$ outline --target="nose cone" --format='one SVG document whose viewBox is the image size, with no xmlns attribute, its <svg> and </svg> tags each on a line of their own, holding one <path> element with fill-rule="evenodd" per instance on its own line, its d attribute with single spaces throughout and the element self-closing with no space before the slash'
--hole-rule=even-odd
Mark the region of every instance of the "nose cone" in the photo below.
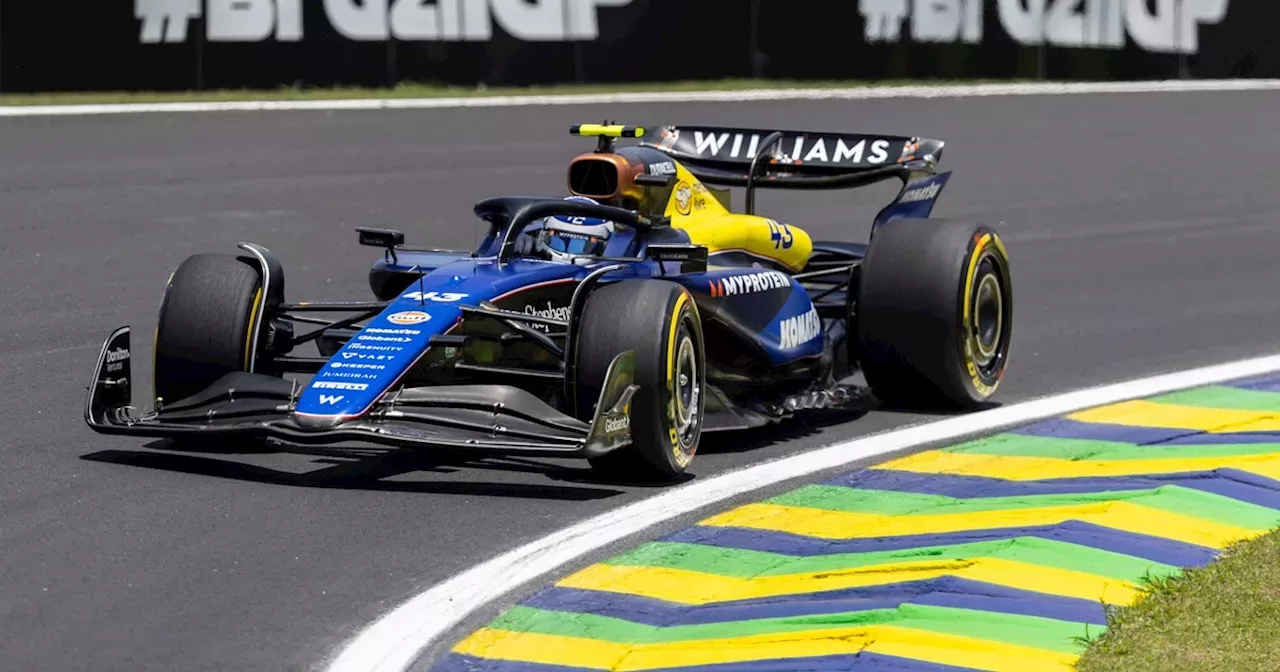
<svg viewBox="0 0 1280 672">
<path fill-rule="evenodd" d="M 305 431 L 313 431 L 317 432 L 335 429 L 346 421 L 347 418 L 339 415 L 319 415 L 295 412 L 293 418 L 299 428 Z"/>
</svg>

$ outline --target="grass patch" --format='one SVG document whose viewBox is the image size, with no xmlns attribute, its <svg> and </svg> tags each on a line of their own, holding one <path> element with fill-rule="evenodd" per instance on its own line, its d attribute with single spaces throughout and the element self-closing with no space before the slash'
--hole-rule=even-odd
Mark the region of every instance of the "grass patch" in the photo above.
<svg viewBox="0 0 1280 672">
<path fill-rule="evenodd" d="M 724 79 L 719 80 L 641 83 L 612 85 L 561 85 L 537 87 L 467 87 L 425 84 L 404 84 L 391 88 L 367 88 L 355 87 L 313 88 L 291 87 L 263 90 L 226 90 L 159 92 L 79 92 L 0 95 L 0 105 L 7 106 L 230 101 L 255 100 L 287 101 L 298 100 L 337 100 L 367 98 L 415 98 L 526 95 L 553 95 L 601 93 L 680 91 L 727 91 L 751 89 L 844 88 L 876 86 L 973 84 L 989 83 L 988 80 L 829 80 L 815 81 L 781 80 Z M 1017 80 L 998 80 L 1003 83 L 1012 83 Z"/>
<path fill-rule="evenodd" d="M 1276 671 L 1280 653 L 1280 532 L 1273 533 L 1229 547 L 1220 558 L 1206 567 L 1190 570 L 1177 576 L 1150 582 L 1149 590 L 1134 605 L 1113 611 L 1107 631 L 1090 646 L 1076 665 L 1079 672 L 1157 672 L 1192 669 L 1205 672 Z"/>
</svg>

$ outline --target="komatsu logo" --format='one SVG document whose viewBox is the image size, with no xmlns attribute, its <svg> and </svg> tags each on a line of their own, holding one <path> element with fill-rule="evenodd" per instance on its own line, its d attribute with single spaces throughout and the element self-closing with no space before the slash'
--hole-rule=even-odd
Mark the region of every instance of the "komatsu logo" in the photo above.
<svg viewBox="0 0 1280 672">
<path fill-rule="evenodd" d="M 791 280 L 786 274 L 776 271 L 764 272 L 726 277 L 710 281 L 710 295 L 715 298 L 763 292 L 792 287 Z"/>
<path fill-rule="evenodd" d="M 899 199 L 898 203 L 906 203 L 930 200 L 936 197 L 942 189 L 941 184 L 934 183 L 929 185 L 906 190 Z"/>
<path fill-rule="evenodd" d="M 783 320 L 780 326 L 780 348 L 789 349 L 801 346 L 817 338 L 821 333 L 821 320 L 815 308 L 811 308 L 806 314 Z"/>
</svg>

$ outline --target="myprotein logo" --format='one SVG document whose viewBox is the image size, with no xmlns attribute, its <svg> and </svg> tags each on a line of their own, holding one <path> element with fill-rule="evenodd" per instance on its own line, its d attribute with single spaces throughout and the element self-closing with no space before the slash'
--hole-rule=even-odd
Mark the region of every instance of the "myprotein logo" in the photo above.
<svg viewBox="0 0 1280 672">
<path fill-rule="evenodd" d="M 599 35 L 598 14 L 602 8 L 627 6 L 634 0 L 439 0 L 429 3 L 419 0 L 325 0 L 321 3 L 299 0 L 134 0 L 135 18 L 142 20 L 140 43 L 180 43 L 188 40 L 188 25 L 193 19 L 205 18 L 206 39 L 211 42 L 258 42 L 273 39 L 284 42 L 295 42 L 304 39 L 304 3 L 308 11 L 322 11 L 335 32 L 353 41 L 488 41 L 493 38 L 495 25 L 518 40 L 560 42 L 598 39 Z"/>
<path fill-rule="evenodd" d="M 1044 44 L 1062 47 L 1120 49 L 1124 47 L 1126 34 L 1138 47 L 1149 52 L 1194 54 L 1199 51 L 1199 25 L 1220 23 L 1227 15 L 1228 0 L 1162 0 L 1154 3 L 1147 0 L 996 0 L 999 21 L 1005 32 L 1021 45 L 1032 46 Z M 905 22 L 910 19 L 910 38 L 917 42 L 959 42 L 979 45 L 985 36 L 982 21 L 985 0 L 860 0 L 859 9 L 863 16 L 866 42 L 901 42 Z"/>
<path fill-rule="evenodd" d="M 791 279 L 785 274 L 775 271 L 762 272 L 721 278 L 710 281 L 710 296 L 716 298 L 759 293 L 792 287 Z"/>
</svg>

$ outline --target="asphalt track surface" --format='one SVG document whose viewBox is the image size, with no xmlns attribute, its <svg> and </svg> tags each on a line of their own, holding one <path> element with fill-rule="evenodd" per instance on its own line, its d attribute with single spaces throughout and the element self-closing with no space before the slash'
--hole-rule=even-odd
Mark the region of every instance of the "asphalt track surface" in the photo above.
<svg viewBox="0 0 1280 672">
<path fill-rule="evenodd" d="M 636 485 L 599 483 L 579 465 L 546 461 L 439 462 L 424 454 L 201 454 L 167 451 L 163 443 L 97 436 L 81 420 L 85 389 L 102 340 L 114 325 L 134 324 L 135 391 L 149 389 L 150 338 L 164 281 L 183 257 L 252 240 L 272 248 L 284 260 L 292 299 L 366 297 L 365 272 L 377 252 L 356 246 L 354 226 L 378 223 L 404 229 L 415 244 L 469 247 L 480 239 L 470 208 L 479 198 L 506 193 L 562 194 L 566 161 L 591 143 L 567 135 L 569 124 L 610 118 L 629 123 L 674 122 L 921 134 L 948 140 L 943 166 L 957 171 L 934 214 L 993 222 L 1004 234 L 1015 267 L 1015 352 L 999 401 L 1010 402 L 1066 389 L 1280 351 L 1279 208 L 1272 162 L 1280 146 L 1273 129 L 1280 93 L 1236 92 L 943 99 L 356 112 L 242 113 L 10 119 L 0 121 L 0 405 L 4 465 L 0 476 L 0 668 L 32 670 L 293 670 L 317 666 L 361 626 L 415 592 L 517 544 L 652 492 Z M 922 419 L 874 410 L 844 424 L 712 442 L 693 464 L 694 477 Z M 822 238 L 865 239 L 869 219 L 894 189 L 886 185 L 854 193 L 765 194 L 759 207 Z"/>
</svg>

